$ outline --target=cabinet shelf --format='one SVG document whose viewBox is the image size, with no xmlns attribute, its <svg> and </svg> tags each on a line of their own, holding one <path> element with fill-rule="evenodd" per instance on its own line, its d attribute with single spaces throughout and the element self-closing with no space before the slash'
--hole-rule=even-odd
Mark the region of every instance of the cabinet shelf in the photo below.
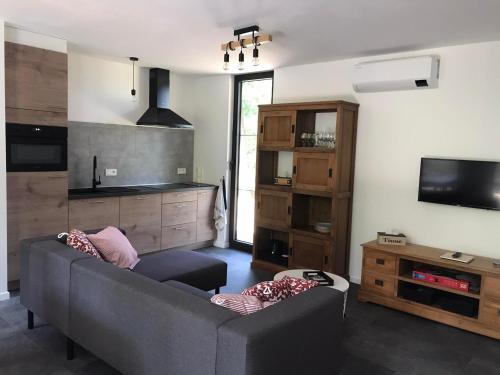
<svg viewBox="0 0 500 375">
<path fill-rule="evenodd" d="M 451 293 L 468 297 L 478 299 L 480 299 L 480 294 L 472 292 L 466 292 L 455 289 L 442 286 L 441 285 L 417 280 L 413 278 L 409 275 L 401 275 L 403 276 L 398 276 L 398 280 L 417 285 L 424 286 L 430 288 L 448 292 Z"/>
<path fill-rule="evenodd" d="M 271 190 L 287 192 L 292 192 L 292 187 L 290 186 L 279 185 L 269 184 L 259 184 L 258 186 L 260 189 Z"/>
<path fill-rule="evenodd" d="M 316 231 L 312 226 L 310 226 L 306 227 L 292 228 L 291 232 L 297 234 L 301 235 L 308 236 L 320 239 L 327 240 L 331 240 L 331 236 L 330 233 L 321 233 Z"/>
<path fill-rule="evenodd" d="M 294 151 L 298 152 L 317 153 L 335 153 L 335 149 L 334 148 L 316 147 L 295 147 Z"/>
</svg>

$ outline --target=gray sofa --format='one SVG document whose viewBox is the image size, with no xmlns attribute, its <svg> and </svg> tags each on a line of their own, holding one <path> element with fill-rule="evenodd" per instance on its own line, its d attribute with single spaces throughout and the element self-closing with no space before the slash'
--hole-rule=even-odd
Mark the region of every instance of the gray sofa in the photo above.
<svg viewBox="0 0 500 375">
<path fill-rule="evenodd" d="M 247 316 L 243 316 L 211 303 L 210 294 L 181 282 L 172 280 L 161 282 L 137 273 L 124 270 L 76 251 L 54 240 L 24 240 L 21 251 L 21 302 L 27 309 L 60 330 L 67 337 L 70 344 L 74 341 L 126 375 L 275 375 L 306 374 L 325 375 L 335 374 L 339 366 L 343 303 L 343 294 L 332 289 L 319 287 Z"/>
</svg>

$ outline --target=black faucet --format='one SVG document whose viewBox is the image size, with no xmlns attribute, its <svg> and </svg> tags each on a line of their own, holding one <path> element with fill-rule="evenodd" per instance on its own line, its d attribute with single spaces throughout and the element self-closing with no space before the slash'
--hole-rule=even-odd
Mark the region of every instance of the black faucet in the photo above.
<svg viewBox="0 0 500 375">
<path fill-rule="evenodd" d="M 97 158 L 94 154 L 93 159 L 93 170 L 92 189 L 95 190 L 96 190 L 97 186 L 100 185 L 101 185 L 101 177 L 99 174 L 99 180 L 96 180 L 97 159 Z"/>
</svg>

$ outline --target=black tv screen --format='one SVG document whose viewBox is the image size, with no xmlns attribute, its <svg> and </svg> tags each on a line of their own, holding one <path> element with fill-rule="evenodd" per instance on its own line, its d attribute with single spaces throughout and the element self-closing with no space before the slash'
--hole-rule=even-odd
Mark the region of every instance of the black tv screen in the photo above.
<svg viewBox="0 0 500 375">
<path fill-rule="evenodd" d="M 500 210 L 500 162 L 426 158 L 422 158 L 421 163 L 420 178 L 418 200 L 425 202 L 496 210 Z"/>
</svg>

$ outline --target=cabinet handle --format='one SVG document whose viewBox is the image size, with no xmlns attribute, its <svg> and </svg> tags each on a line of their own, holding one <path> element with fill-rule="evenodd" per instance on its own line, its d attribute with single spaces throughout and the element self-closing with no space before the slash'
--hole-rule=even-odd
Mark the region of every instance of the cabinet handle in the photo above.
<svg viewBox="0 0 500 375">
<path fill-rule="evenodd" d="M 257 201 L 257 209 L 260 209 L 260 201 Z"/>
<path fill-rule="evenodd" d="M 385 260 L 380 258 L 377 258 L 376 260 L 376 264 L 381 265 L 385 265 Z"/>
<path fill-rule="evenodd" d="M 328 263 L 328 256 L 324 256 L 324 264 L 327 265 Z"/>
<path fill-rule="evenodd" d="M 333 171 L 332 168 L 329 168 L 329 171 L 328 171 L 330 179 L 333 175 Z"/>
<path fill-rule="evenodd" d="M 293 123 L 291 126 L 291 132 L 292 134 L 295 133 L 295 126 Z"/>
<path fill-rule="evenodd" d="M 105 203 L 105 201 L 90 201 L 90 203 L 94 204 L 98 204 Z"/>
<path fill-rule="evenodd" d="M 293 172 L 294 176 L 296 173 L 296 169 L 297 169 L 295 165 L 293 167 Z"/>
<path fill-rule="evenodd" d="M 264 128 L 264 127 L 263 123 L 261 123 L 260 128 L 260 132 L 262 135 Z"/>
<path fill-rule="evenodd" d="M 289 250 L 289 255 L 292 256 L 293 254 L 293 247 L 290 247 Z"/>
<path fill-rule="evenodd" d="M 63 179 L 67 178 L 67 176 L 48 176 L 49 179 Z"/>
<path fill-rule="evenodd" d="M 291 215 L 291 206 L 288 206 L 287 209 L 288 215 Z"/>
<path fill-rule="evenodd" d="M 183 230 L 186 228 L 184 227 L 175 227 L 174 230 Z"/>
<path fill-rule="evenodd" d="M 148 199 L 148 197 L 136 197 L 136 200 L 143 200 Z"/>
<path fill-rule="evenodd" d="M 181 204 L 176 206 L 178 208 L 182 208 L 188 206 L 184 204 Z"/>
<path fill-rule="evenodd" d="M 383 287 L 384 285 L 384 281 L 379 279 L 375 279 L 375 285 Z"/>
</svg>

